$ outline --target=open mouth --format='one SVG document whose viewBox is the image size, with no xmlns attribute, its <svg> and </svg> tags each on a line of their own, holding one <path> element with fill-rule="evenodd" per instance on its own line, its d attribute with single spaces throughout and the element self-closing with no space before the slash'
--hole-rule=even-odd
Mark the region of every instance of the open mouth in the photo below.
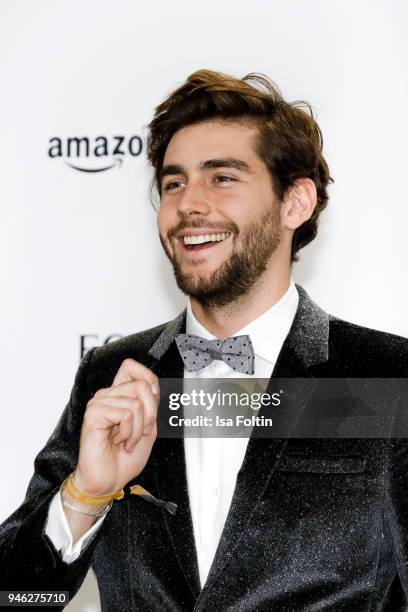
<svg viewBox="0 0 408 612">
<path fill-rule="evenodd" d="M 183 245 L 186 250 L 190 251 L 194 251 L 201 250 L 209 248 L 214 248 L 216 245 L 225 240 L 230 236 L 230 232 L 222 232 L 222 233 L 195 235 L 183 236 L 179 238 L 180 243 Z"/>
</svg>

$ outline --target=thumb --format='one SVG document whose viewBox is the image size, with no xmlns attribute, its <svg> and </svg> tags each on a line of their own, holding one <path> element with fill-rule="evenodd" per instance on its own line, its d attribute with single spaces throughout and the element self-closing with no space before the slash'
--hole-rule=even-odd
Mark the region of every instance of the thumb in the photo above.
<svg viewBox="0 0 408 612">
<path fill-rule="evenodd" d="M 142 364 L 131 358 L 126 358 L 122 363 L 117 372 L 113 381 L 112 386 L 116 386 L 126 382 L 130 382 L 134 380 L 146 380 L 152 387 L 153 393 L 157 389 L 158 394 L 158 378 L 152 371 Z"/>
</svg>

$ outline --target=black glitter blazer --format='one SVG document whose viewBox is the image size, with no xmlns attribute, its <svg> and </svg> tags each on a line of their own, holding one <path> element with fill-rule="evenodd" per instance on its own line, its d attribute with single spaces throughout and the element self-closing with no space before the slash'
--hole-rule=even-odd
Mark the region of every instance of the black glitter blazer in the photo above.
<svg viewBox="0 0 408 612">
<path fill-rule="evenodd" d="M 206 583 L 201 591 L 188 496 L 183 439 L 157 439 L 146 467 L 136 481 L 158 497 L 179 504 L 175 515 L 132 495 L 114 504 L 99 530 L 77 560 L 66 565 L 44 532 L 49 503 L 65 478 L 76 466 L 82 418 L 87 402 L 99 388 L 110 386 L 123 358 L 131 357 L 153 369 L 160 378 L 183 378 L 183 365 L 173 337 L 185 329 L 185 311 L 172 322 L 88 351 L 78 370 L 70 400 L 49 440 L 35 459 L 35 470 L 22 505 L 0 526 L 0 589 L 67 589 L 73 598 L 91 565 L 96 572 L 103 611 L 286 611 L 405 611 L 408 593 L 408 440 L 404 438 L 300 438 L 250 439 L 222 536 Z M 355 325 L 324 313 L 298 285 L 300 299 L 296 316 L 280 353 L 272 378 L 405 378 L 408 372 L 408 340 Z M 398 402 L 404 414 L 408 410 L 406 393 L 389 401 Z M 305 406 L 301 394 L 297 402 L 299 417 Z"/>
</svg>

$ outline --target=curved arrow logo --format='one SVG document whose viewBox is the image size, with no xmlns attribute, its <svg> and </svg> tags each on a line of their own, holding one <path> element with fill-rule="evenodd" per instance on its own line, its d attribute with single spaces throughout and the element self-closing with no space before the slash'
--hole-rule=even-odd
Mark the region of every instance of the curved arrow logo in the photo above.
<svg viewBox="0 0 408 612">
<path fill-rule="evenodd" d="M 123 161 L 121 157 L 115 157 L 117 158 L 113 158 L 113 163 L 107 166 L 102 167 L 98 168 L 86 168 L 75 165 L 65 160 L 65 164 L 74 169 L 83 172 L 88 173 L 92 173 L 103 172 L 111 169 L 115 167 L 115 166 L 119 169 L 122 165 Z"/>
</svg>

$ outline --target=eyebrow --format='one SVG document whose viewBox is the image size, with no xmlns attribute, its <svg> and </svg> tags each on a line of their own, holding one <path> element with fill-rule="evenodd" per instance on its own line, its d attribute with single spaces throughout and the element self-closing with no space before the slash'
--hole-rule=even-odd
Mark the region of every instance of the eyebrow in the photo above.
<svg viewBox="0 0 408 612">
<path fill-rule="evenodd" d="M 245 161 L 229 157 L 227 158 L 211 159 L 200 162 L 197 168 L 201 171 L 205 171 L 209 169 L 220 168 L 232 168 L 243 172 L 252 173 L 252 172 L 249 166 Z M 162 181 L 165 176 L 180 174 L 187 174 L 186 170 L 181 164 L 170 164 L 163 167 L 159 173 L 159 180 Z"/>
</svg>

